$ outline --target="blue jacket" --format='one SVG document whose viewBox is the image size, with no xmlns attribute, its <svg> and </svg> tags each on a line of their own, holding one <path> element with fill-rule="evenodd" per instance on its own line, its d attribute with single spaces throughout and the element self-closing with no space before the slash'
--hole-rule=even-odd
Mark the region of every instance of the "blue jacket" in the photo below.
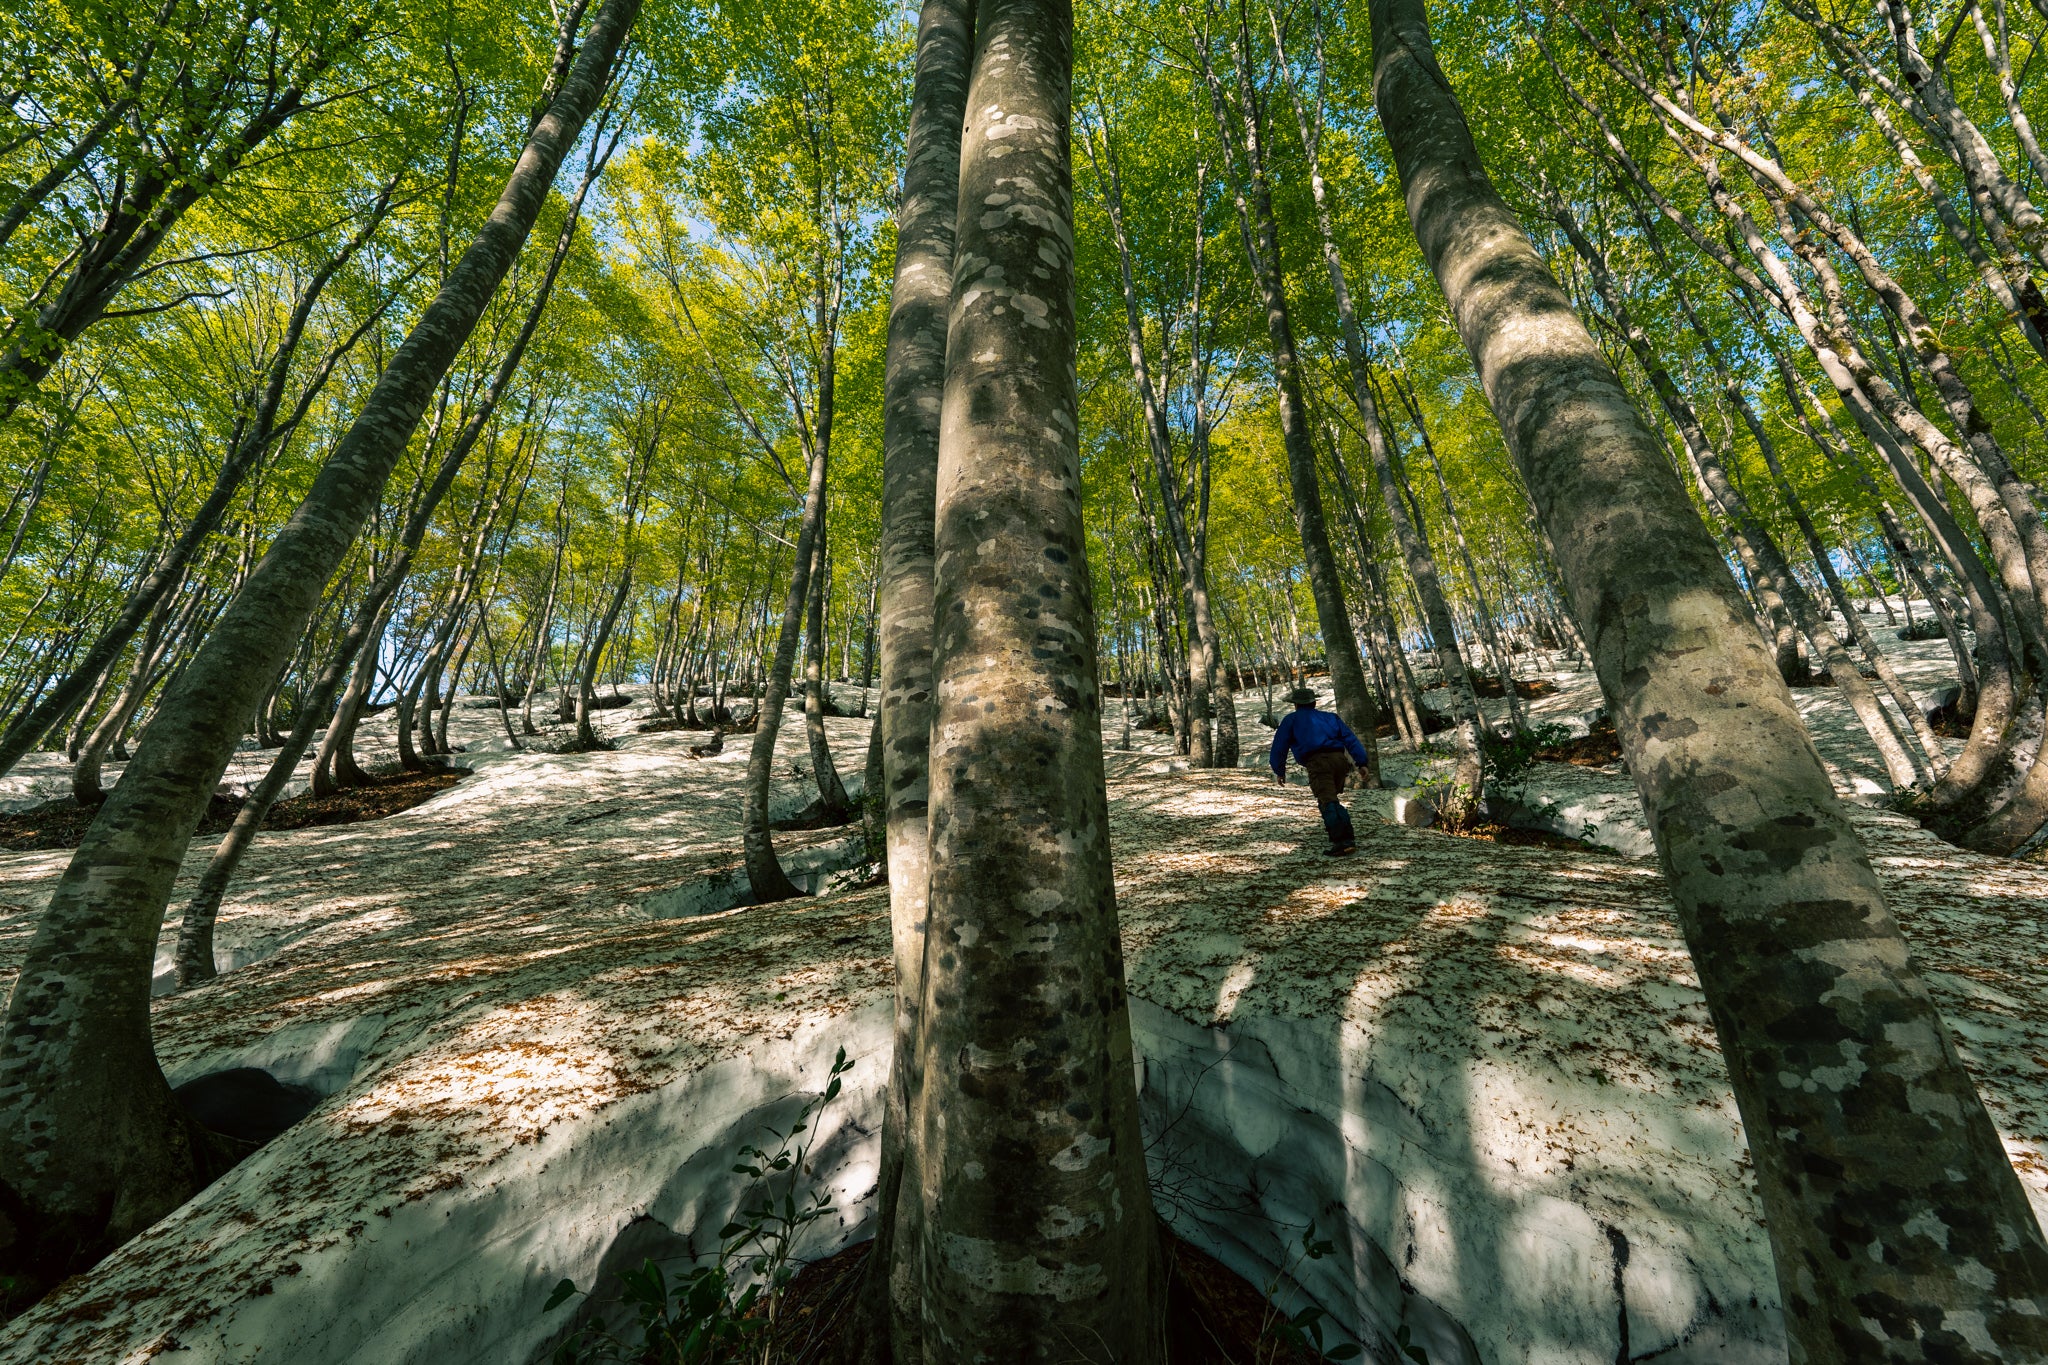
<svg viewBox="0 0 2048 1365">
<path fill-rule="evenodd" d="M 1305 760 L 1309 755 L 1343 748 L 1357 765 L 1366 766 L 1369 756 L 1355 733 L 1334 713 L 1308 708 L 1296 708 L 1280 722 L 1273 737 L 1269 762 L 1276 775 L 1284 780 L 1288 753 L 1291 748 L 1296 758 Z"/>
</svg>

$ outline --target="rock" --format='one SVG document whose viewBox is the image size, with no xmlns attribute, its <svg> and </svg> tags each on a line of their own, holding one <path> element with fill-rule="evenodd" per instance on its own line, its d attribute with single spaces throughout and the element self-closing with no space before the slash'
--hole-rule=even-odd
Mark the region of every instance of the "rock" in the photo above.
<svg viewBox="0 0 2048 1365">
<path fill-rule="evenodd" d="M 1952 717 L 1962 696 L 1961 687 L 1955 683 L 1935 689 L 1922 705 L 1929 723 L 1936 723 Z"/>
<path fill-rule="evenodd" d="M 1513 786 L 1488 792 L 1487 809 L 1492 818 L 1512 827 L 1538 830 L 1574 839 L 1635 858 L 1653 858 L 1657 852 L 1633 784 L 1625 774 L 1558 763 L 1540 763 Z"/>
<path fill-rule="evenodd" d="M 1392 796 L 1392 823 L 1417 828 L 1427 827 L 1434 824 L 1439 814 L 1434 798 L 1422 789 L 1410 787 L 1395 790 Z"/>
</svg>

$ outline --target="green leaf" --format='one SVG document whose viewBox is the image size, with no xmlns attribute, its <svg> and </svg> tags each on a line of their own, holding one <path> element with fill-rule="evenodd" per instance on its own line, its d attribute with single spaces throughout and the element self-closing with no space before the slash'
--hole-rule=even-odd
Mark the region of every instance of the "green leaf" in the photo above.
<svg viewBox="0 0 2048 1365">
<path fill-rule="evenodd" d="M 544 1307 L 544 1312 L 552 1311 L 574 1296 L 578 1291 L 572 1280 L 564 1278 L 555 1286 Z"/>
</svg>

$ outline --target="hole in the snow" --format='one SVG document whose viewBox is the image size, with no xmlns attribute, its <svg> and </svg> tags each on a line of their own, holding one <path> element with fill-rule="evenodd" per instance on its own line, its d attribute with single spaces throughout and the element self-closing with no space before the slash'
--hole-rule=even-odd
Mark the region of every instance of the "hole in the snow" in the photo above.
<svg viewBox="0 0 2048 1365">
<path fill-rule="evenodd" d="M 859 884 L 867 870 L 868 854 L 863 837 L 851 837 L 788 852 L 781 858 L 784 873 L 795 886 L 810 895 L 823 895 L 845 890 Z M 640 912 L 653 919 L 684 918 L 714 914 L 753 904 L 751 886 L 743 868 L 717 873 L 652 894 L 639 903 Z"/>
<path fill-rule="evenodd" d="M 306 1116 L 320 1103 L 322 1096 L 312 1088 L 280 1082 L 268 1072 L 254 1067 L 236 1067 L 198 1077 L 174 1088 L 173 1094 L 190 1119 L 223 1136 L 258 1145 L 266 1143 Z"/>
</svg>

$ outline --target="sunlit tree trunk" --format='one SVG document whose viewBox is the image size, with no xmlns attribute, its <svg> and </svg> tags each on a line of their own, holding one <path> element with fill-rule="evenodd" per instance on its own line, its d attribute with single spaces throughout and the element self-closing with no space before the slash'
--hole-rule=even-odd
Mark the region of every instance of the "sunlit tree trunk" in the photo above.
<svg viewBox="0 0 2048 1365">
<path fill-rule="evenodd" d="M 1550 530 L 1657 845 L 1749 1134 L 1794 1361 L 1990 1361 L 2029 1357 L 2048 1351 L 2048 1246 L 1798 716 L 1703 525 L 1605 359 L 1485 174 L 1460 108 L 1432 51 L 1422 0 L 1372 0 L 1375 96 L 1422 250 L 1440 283 L 1542 522 Z"/>
<path fill-rule="evenodd" d="M 753 904 L 765 904 L 804 894 L 784 873 L 775 854 L 769 820 L 769 799 L 772 786 L 774 749 L 794 673 L 796 656 L 801 643 L 814 548 L 822 529 L 827 469 L 823 447 L 812 455 L 775 652 L 766 677 L 758 693 L 743 804 L 743 851 Z"/>
<path fill-rule="evenodd" d="M 1091 1361 L 1154 1365 L 1162 1359 L 1161 1267 L 1137 1118 L 1131 1042 L 1110 860 L 1094 623 L 1081 506 L 1068 119 L 1072 15 L 1066 0 L 983 0 L 960 167 L 958 253 L 942 419 L 937 501 L 929 909 L 923 1053 L 923 1358 L 927 1363 Z"/>
</svg>

